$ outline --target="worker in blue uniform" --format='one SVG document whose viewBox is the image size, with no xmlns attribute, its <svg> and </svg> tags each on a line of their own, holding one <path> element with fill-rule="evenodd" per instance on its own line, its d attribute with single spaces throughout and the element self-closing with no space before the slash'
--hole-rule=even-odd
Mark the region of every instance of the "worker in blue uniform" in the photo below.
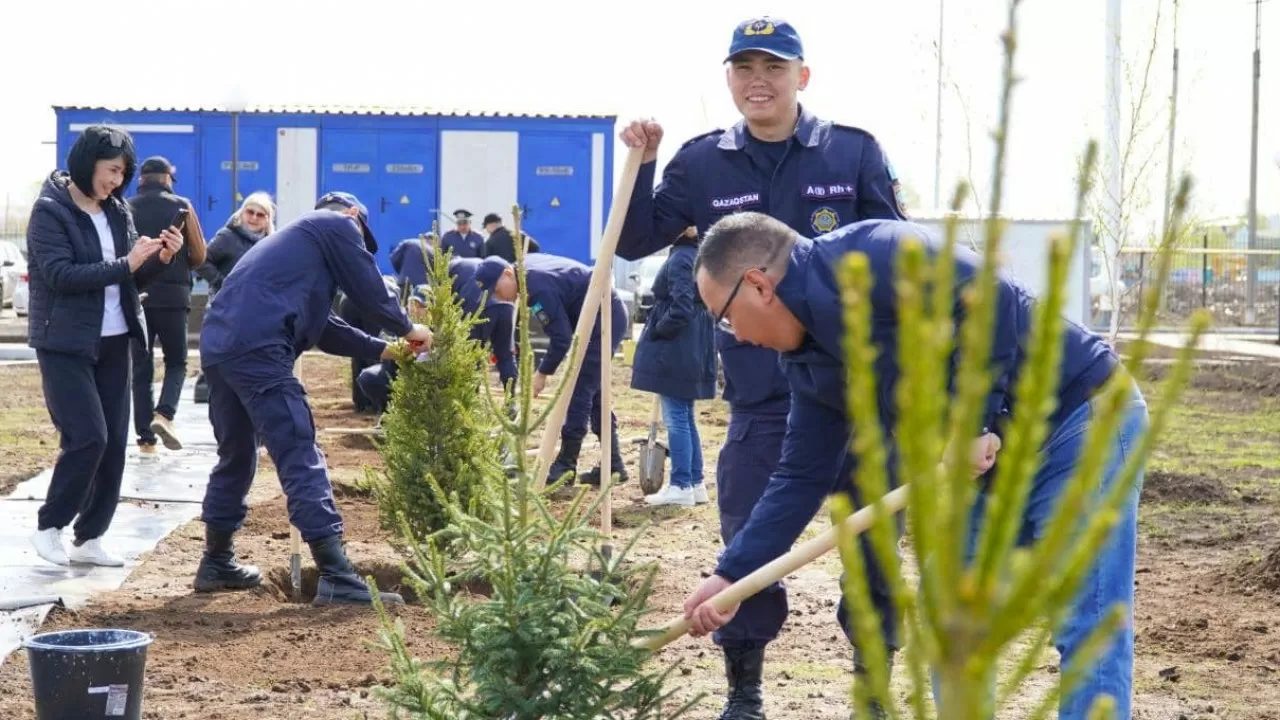
<svg viewBox="0 0 1280 720">
<path fill-rule="evenodd" d="M 297 357 L 314 346 L 329 354 L 390 356 L 387 342 L 350 327 L 331 313 L 338 288 L 361 307 L 362 314 L 417 347 L 431 347 L 432 335 L 426 327 L 412 324 L 385 285 L 374 258 L 377 247 L 364 206 L 351 194 L 332 192 L 322 196 L 313 210 L 247 250 L 207 310 L 201 334 L 201 360 L 210 388 L 209 414 L 218 445 L 218 462 L 211 472 L 201 514 L 206 525 L 206 548 L 193 585 L 197 591 L 251 588 L 261 583 L 259 569 L 237 563 L 232 540 L 247 515 L 246 496 L 255 475 L 258 452 L 256 436 L 262 435 L 286 495 L 290 521 L 309 545 L 319 574 L 315 603 L 371 603 L 371 592 L 348 560 L 342 543 L 343 521 L 338 512 L 303 387 L 293 372 Z M 383 602 L 402 603 L 400 595 L 382 593 Z"/>
<path fill-rule="evenodd" d="M 484 245 L 485 241 L 481 235 L 471 230 L 471 219 L 472 213 L 464 209 L 459 209 L 454 212 L 455 229 L 447 232 L 441 238 L 441 249 L 452 251 L 451 258 L 481 258 L 485 257 Z"/>
<path fill-rule="evenodd" d="M 664 131 L 652 121 L 633 121 L 620 135 L 625 145 L 646 149 L 617 250 L 619 256 L 633 261 L 665 248 L 692 224 L 703 234 L 718 218 L 742 210 L 759 211 L 778 219 L 809 238 L 863 218 L 906 218 L 901 185 L 881 146 L 868 131 L 820 119 L 798 102 L 798 93 L 807 87 L 810 74 L 799 35 L 790 23 L 773 17 L 744 21 L 734 30 L 726 60 L 726 83 L 743 119 L 727 130 L 716 130 L 688 140 L 665 166 L 661 183 L 654 190 L 655 162 Z M 724 398 L 730 405 L 730 423 L 715 472 L 722 538 L 727 545 L 739 533 L 780 457 L 789 403 L 789 389 L 773 350 L 735 341 L 731 333 L 715 333 L 725 378 Z M 723 648 L 729 689 L 721 720 L 753 720 L 764 717 L 761 680 L 766 645 L 777 637 L 789 613 L 785 590 L 780 582 L 747 601 L 732 623 L 719 630 L 713 640 Z M 880 607 L 884 612 L 888 589 L 882 589 Z M 855 670 L 864 670 L 855 652 Z"/>
<path fill-rule="evenodd" d="M 706 634 L 733 616 L 703 603 L 717 592 L 789 550 L 830 492 L 855 493 L 850 485 L 856 459 L 849 449 L 854 426 L 846 407 L 843 315 L 836 278 L 839 264 L 850 252 L 866 255 L 871 271 L 871 336 L 877 346 L 876 376 L 881 426 L 887 439 L 896 426 L 895 388 L 899 378 L 895 272 L 896 255 L 905 238 L 920 238 L 931 254 L 942 245 L 934 233 L 910 222 L 875 220 L 854 223 L 812 240 L 761 213 L 744 213 L 720 220 L 703 238 L 694 275 L 705 304 L 739 339 L 778 351 L 793 394 L 782 458 L 743 530 L 724 551 L 715 572 L 685 601 L 694 636 Z M 1060 703 L 1059 718 L 1085 720 L 1094 697 L 1107 693 L 1118 701 L 1118 717 L 1128 719 L 1133 661 L 1133 601 L 1139 480 L 1123 508 L 1121 521 L 1087 575 L 1071 615 L 1054 633 L 1066 675 L 1087 637 L 1118 601 L 1129 607 L 1128 619 L 1097 666 L 1085 672 L 1082 684 Z M 1118 357 L 1103 339 L 1070 320 L 1063 329 L 1061 366 L 1056 402 L 1022 522 L 1020 539 L 1025 543 L 1041 536 L 1091 432 L 1092 398 L 1120 367 Z M 991 353 L 992 384 L 980 430 L 975 428 L 971 454 L 973 476 L 981 488 L 968 543 L 972 560 L 989 489 L 989 476 L 1004 434 L 1018 411 L 1012 393 L 1023 363 L 1037 300 L 1026 288 L 1000 272 Z M 1103 472 L 1099 497 L 1118 480 L 1148 424 L 1146 404 L 1135 384 Z M 956 248 L 956 302 L 979 271 L 981 257 L 967 247 Z M 893 477 L 896 464 L 891 456 L 885 470 Z M 947 387 L 955 387 L 952 367 Z"/>
<path fill-rule="evenodd" d="M 513 388 L 517 373 L 514 346 L 514 307 L 511 303 L 498 301 L 492 294 L 485 294 L 476 283 L 475 274 L 482 260 L 473 258 L 450 260 L 449 271 L 452 281 L 452 292 L 460 300 L 463 311 L 469 315 L 478 313 L 480 322 L 471 327 L 469 338 L 489 348 L 494 358 L 500 381 L 504 388 Z M 385 412 L 389 398 L 391 384 L 396 376 L 397 366 L 394 361 L 384 361 L 365 368 L 358 377 L 357 382 L 362 391 L 371 399 L 378 413 Z M 427 286 L 420 285 L 410 299 L 411 303 L 424 305 Z"/>
<path fill-rule="evenodd" d="M 433 261 L 434 249 L 431 237 L 407 239 L 397 244 L 390 254 L 390 262 L 400 289 L 410 291 L 414 288 L 428 283 L 428 269 Z"/>
<path fill-rule="evenodd" d="M 545 253 L 525 255 L 525 271 L 527 278 L 527 300 L 530 312 L 542 325 L 549 339 L 549 347 L 532 379 L 533 393 L 538 396 L 544 390 L 548 377 L 554 374 L 568 353 L 592 277 L 592 269 L 577 260 Z M 559 452 L 548 472 L 548 481 L 556 481 L 569 472 L 584 483 L 600 484 L 600 470 L 598 466 L 591 472 L 577 477 L 577 462 L 588 427 L 599 438 L 602 429 L 600 399 L 601 378 L 600 320 L 598 316 L 593 327 L 561 431 Z M 477 285 L 504 303 L 515 303 L 518 293 L 515 267 L 499 256 L 490 256 L 478 265 L 475 275 Z M 611 350 L 615 353 L 625 335 L 629 320 L 625 306 L 615 291 L 611 291 Z M 626 482 L 629 478 L 616 441 L 611 446 L 611 470 L 619 475 L 619 482 Z M 612 438 L 617 438 L 616 416 L 610 411 Z"/>
<path fill-rule="evenodd" d="M 380 355 L 356 356 L 350 358 L 353 408 L 358 412 L 372 412 L 380 416 L 385 411 L 386 397 L 389 391 L 390 381 L 385 384 L 363 381 L 362 376 L 373 366 L 384 366 L 393 373 L 397 362 L 392 359 L 382 359 Z M 340 291 L 335 313 L 337 317 L 351 327 L 377 337 L 383 330 L 376 317 L 365 317 L 357 303 Z M 406 305 L 405 294 L 413 291 L 402 286 L 392 277 L 383 275 L 384 285 L 400 305 Z"/>
</svg>

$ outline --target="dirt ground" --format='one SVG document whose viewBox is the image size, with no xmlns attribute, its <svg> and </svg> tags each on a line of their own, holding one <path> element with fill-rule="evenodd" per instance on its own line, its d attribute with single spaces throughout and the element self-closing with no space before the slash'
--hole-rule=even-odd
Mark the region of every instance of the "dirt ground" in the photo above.
<svg viewBox="0 0 1280 720">
<path fill-rule="evenodd" d="M 1259 720 L 1280 718 L 1280 440 L 1280 368 L 1257 361 L 1204 356 L 1199 373 L 1153 458 L 1143 494 L 1137 602 L 1136 718 L 1154 719 L 1211 718 Z M 123 626 L 157 633 L 148 659 L 146 718 L 312 718 L 340 720 L 386 716 L 370 695 L 371 686 L 388 681 L 386 657 L 368 644 L 376 638 L 377 622 L 369 611 L 349 608 L 317 609 L 291 601 L 287 594 L 288 538 L 283 500 L 278 497 L 253 506 L 238 543 L 240 556 L 267 569 L 272 582 L 252 593 L 196 597 L 188 589 L 201 549 L 202 524 L 189 523 L 160 544 L 123 587 L 78 612 L 55 612 L 48 627 Z M 770 647 L 766 675 L 769 716 L 780 718 L 848 718 L 849 652 L 835 622 L 837 561 L 829 556 L 789 578 L 791 616 L 781 638 Z M 655 522 L 637 548 L 636 557 L 657 559 L 665 568 L 655 595 L 655 624 L 677 613 L 684 597 L 712 567 L 721 548 L 714 503 L 691 510 L 647 508 L 634 482 L 615 489 L 615 539 L 622 542 L 645 518 Z M 380 528 L 372 501 L 349 484 L 379 458 L 368 438 L 320 435 L 332 472 L 354 560 L 390 588 L 396 586 L 395 556 Z M 374 419 L 351 412 L 347 364 L 336 358 L 306 358 L 302 368 L 319 428 L 369 426 Z M 660 662 L 680 660 L 689 672 L 677 679 L 682 695 L 710 694 L 691 719 L 708 720 L 717 717 L 724 676 L 718 652 L 709 642 L 685 638 L 661 653 Z M 0 718 L 33 718 L 25 657 L 20 651 L 0 668 Z M 645 433 L 650 398 L 628 389 L 628 370 L 619 366 L 614 375 L 614 396 L 623 440 Z M 397 610 L 421 659 L 449 652 L 429 635 L 430 620 L 420 607 L 412 604 Z M 701 403 L 700 420 L 710 480 L 727 419 L 722 402 Z M 1051 651 L 1008 716 L 1021 717 L 1057 677 L 1057 656 Z M 18 467 L 46 466 L 56 445 L 45 418 L 29 431 L 48 435 L 48 445 L 24 444 Z M 7 395 L 4 416 L 21 406 L 14 398 L 39 401 L 38 378 L 27 372 L 12 379 L 27 385 Z M 628 444 L 623 454 L 634 469 L 636 451 Z M 1159 404 L 1159 394 L 1149 387 L 1148 401 Z M 593 461 L 584 451 L 583 470 Z M 269 472 L 258 482 L 276 482 Z"/>
<path fill-rule="evenodd" d="M 0 395 L 0 496 L 6 495 L 19 483 L 37 474 L 43 469 L 51 466 L 58 454 L 58 437 L 43 402 L 43 391 L 38 367 L 33 364 L 0 366 L 0 387 L 6 388 Z"/>
</svg>

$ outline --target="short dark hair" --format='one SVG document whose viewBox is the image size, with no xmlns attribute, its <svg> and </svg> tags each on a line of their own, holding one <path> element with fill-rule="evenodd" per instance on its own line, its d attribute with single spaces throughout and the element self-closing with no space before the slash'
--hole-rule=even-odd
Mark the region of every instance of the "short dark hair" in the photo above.
<svg viewBox="0 0 1280 720">
<path fill-rule="evenodd" d="M 780 221 L 758 212 L 739 212 L 724 217 L 711 226 L 702 238 L 694 268 L 695 274 L 701 267 L 714 279 L 721 282 L 734 278 L 754 267 L 776 267 L 785 262 L 796 237 L 795 231 Z"/>
<path fill-rule="evenodd" d="M 130 134 L 121 129 L 103 125 L 93 125 L 86 128 L 70 149 L 67 159 L 67 169 L 72 181 L 80 191 L 89 196 L 93 197 L 93 176 L 98 161 L 123 158 L 125 163 L 124 181 L 113 193 L 117 198 L 122 199 L 124 190 L 132 181 L 137 164 L 136 150 Z"/>
</svg>

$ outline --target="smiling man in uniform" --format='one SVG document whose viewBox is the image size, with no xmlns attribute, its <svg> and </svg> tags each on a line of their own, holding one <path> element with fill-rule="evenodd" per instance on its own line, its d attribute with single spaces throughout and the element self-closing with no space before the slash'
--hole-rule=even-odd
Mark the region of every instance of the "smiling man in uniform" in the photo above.
<svg viewBox="0 0 1280 720">
<path fill-rule="evenodd" d="M 709 132 L 687 141 L 665 166 L 661 183 L 653 189 L 657 152 L 664 132 L 656 121 L 634 121 L 620 135 L 626 145 L 646 149 L 616 254 L 628 260 L 637 260 L 667 247 L 692 224 L 702 234 L 718 219 L 738 211 L 756 211 L 774 217 L 809 238 L 854 221 L 871 218 L 905 219 L 902 186 L 877 140 L 865 130 L 820 119 L 799 103 L 798 96 L 809 85 L 810 75 L 799 33 L 785 20 L 767 17 L 748 20 L 735 27 L 725 60 L 727 87 L 743 119 L 729 129 Z M 730 425 L 717 462 L 717 497 L 723 541 L 731 544 L 758 502 L 781 455 L 790 394 L 774 350 L 738 341 L 729 333 L 716 332 L 725 378 L 724 399 L 730 404 Z M 778 635 L 789 612 L 785 590 L 780 582 L 746 602 L 732 622 L 718 630 L 713 639 L 723 648 L 730 691 L 720 720 L 757 720 L 764 718 L 762 680 L 765 647 Z M 878 587 L 873 594 L 882 613 L 890 611 L 888 588 Z M 886 622 L 886 639 L 891 648 L 898 646 L 894 622 Z M 855 653 L 855 671 L 864 670 Z M 848 630 L 841 605 L 841 624 Z"/>
</svg>

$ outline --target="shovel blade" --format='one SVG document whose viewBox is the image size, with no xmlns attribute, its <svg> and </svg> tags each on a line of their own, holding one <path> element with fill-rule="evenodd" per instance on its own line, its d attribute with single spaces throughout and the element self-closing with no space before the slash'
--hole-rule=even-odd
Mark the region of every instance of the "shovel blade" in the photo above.
<svg viewBox="0 0 1280 720">
<path fill-rule="evenodd" d="M 667 453 L 664 448 L 656 444 L 641 446 L 639 454 L 639 482 L 642 492 L 646 495 L 654 494 L 660 490 L 664 484 Z"/>
</svg>

